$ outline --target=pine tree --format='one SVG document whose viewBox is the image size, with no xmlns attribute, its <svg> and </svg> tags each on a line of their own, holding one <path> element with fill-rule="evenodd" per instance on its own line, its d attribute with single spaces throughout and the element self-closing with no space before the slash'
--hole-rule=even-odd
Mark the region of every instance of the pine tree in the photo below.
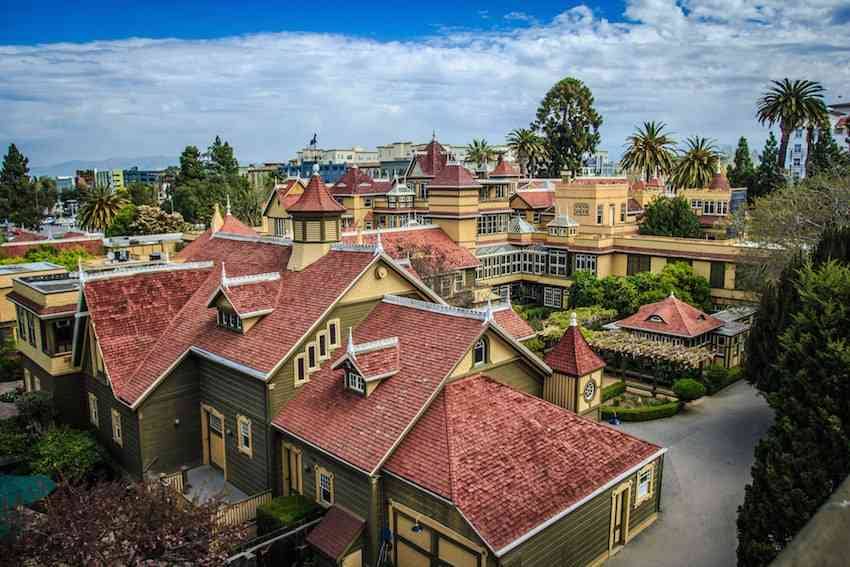
<svg viewBox="0 0 850 567">
<path fill-rule="evenodd" d="M 29 177 L 28 160 L 18 149 L 14 144 L 10 144 L 8 151 L 3 161 L 3 167 L 0 173 L 0 217 L 8 219 L 18 226 L 35 229 L 39 228 L 42 216 L 38 201 L 38 192 L 36 183 Z"/>
<path fill-rule="evenodd" d="M 810 153 L 807 157 L 807 177 L 812 177 L 816 175 L 827 175 L 837 176 L 850 175 L 850 154 L 840 148 L 828 129 L 820 129 Z"/>
<path fill-rule="evenodd" d="M 785 184 L 786 182 L 785 178 L 778 166 L 778 158 L 779 148 L 776 138 L 772 131 L 767 140 L 763 151 L 760 157 L 760 166 L 756 169 L 754 180 L 748 191 L 748 199 L 752 202 L 755 198 L 766 195 Z"/>
<path fill-rule="evenodd" d="M 190 145 L 185 148 L 180 157 L 180 170 L 176 180 L 177 184 L 184 184 L 193 181 L 203 179 L 205 175 L 205 171 L 201 159 L 201 154 L 199 150 L 196 146 Z"/>
<path fill-rule="evenodd" d="M 755 167 L 752 161 L 747 140 L 743 135 L 739 140 L 735 154 L 733 164 L 727 172 L 727 177 L 732 187 L 745 187 L 750 188 L 754 180 L 755 172 Z"/>
<path fill-rule="evenodd" d="M 220 177 L 229 177 L 238 175 L 238 162 L 235 157 L 233 148 L 226 141 L 222 142 L 220 136 L 216 136 L 212 144 L 209 146 L 207 154 L 208 159 L 207 164 L 208 175 Z"/>
</svg>

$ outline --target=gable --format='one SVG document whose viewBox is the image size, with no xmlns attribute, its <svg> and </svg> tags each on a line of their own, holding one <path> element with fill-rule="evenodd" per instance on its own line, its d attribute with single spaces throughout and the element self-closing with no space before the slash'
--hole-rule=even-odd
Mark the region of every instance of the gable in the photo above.
<svg viewBox="0 0 850 567">
<path fill-rule="evenodd" d="M 480 373 L 493 367 L 505 365 L 514 361 L 528 358 L 525 354 L 491 328 L 487 328 L 483 335 L 488 344 L 488 363 L 481 365 L 473 366 L 473 356 L 474 344 L 466 353 L 461 361 L 450 375 L 450 380 L 454 380 L 462 377 Z M 534 371 L 531 364 L 515 365 L 517 372 L 533 375 L 535 380 L 542 380 L 543 374 L 538 371 Z"/>
<path fill-rule="evenodd" d="M 417 298 L 426 299 L 411 282 L 402 276 L 382 258 L 362 274 L 352 287 L 340 300 L 341 304 L 353 303 L 372 299 L 376 300 L 388 294 L 397 295 L 407 295 L 414 293 Z"/>
</svg>

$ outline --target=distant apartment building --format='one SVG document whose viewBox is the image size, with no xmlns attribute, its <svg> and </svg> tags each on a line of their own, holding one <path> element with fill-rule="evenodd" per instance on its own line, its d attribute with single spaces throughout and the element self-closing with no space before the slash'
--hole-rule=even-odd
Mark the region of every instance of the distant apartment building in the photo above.
<svg viewBox="0 0 850 567">
<path fill-rule="evenodd" d="M 142 170 L 135 166 L 131 168 L 123 170 L 123 181 L 126 186 L 132 183 L 140 183 L 152 185 L 158 184 L 163 173 L 163 170 Z"/>
<path fill-rule="evenodd" d="M 77 170 L 75 173 L 75 184 L 78 189 L 86 189 L 95 187 L 96 183 L 95 180 L 96 170 L 92 169 L 87 169 L 85 170 Z"/>
<path fill-rule="evenodd" d="M 791 135 L 787 151 L 786 166 L 789 176 L 796 180 L 806 176 L 805 165 L 809 150 L 806 138 L 806 128 L 798 128 Z M 850 102 L 841 102 L 834 104 L 828 105 L 828 112 L 830 124 L 830 133 L 838 145 L 846 150 L 850 150 Z"/>
<path fill-rule="evenodd" d="M 618 164 L 611 161 L 607 150 L 599 150 L 585 160 L 581 175 L 583 177 L 617 177 L 621 175 L 621 170 Z"/>
<path fill-rule="evenodd" d="M 69 191 L 73 190 L 75 188 L 74 177 L 72 176 L 58 176 L 54 178 L 56 183 L 57 190 L 60 194 Z"/>
</svg>

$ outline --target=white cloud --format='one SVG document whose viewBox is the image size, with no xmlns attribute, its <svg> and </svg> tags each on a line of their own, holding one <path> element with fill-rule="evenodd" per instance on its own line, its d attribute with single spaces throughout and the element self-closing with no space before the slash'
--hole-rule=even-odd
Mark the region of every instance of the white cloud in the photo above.
<svg viewBox="0 0 850 567">
<path fill-rule="evenodd" d="M 732 145 L 740 135 L 750 136 L 752 147 L 760 147 L 766 133 L 753 119 L 755 101 L 770 79 L 791 76 L 823 81 L 832 98 L 850 94 L 850 47 L 839 10 L 842 0 L 821 0 L 799 5 L 773 0 L 754 3 L 741 0 L 629 0 L 624 24 L 600 19 L 585 5 L 568 10 L 548 23 L 505 31 L 446 31 L 433 37 L 407 42 L 381 42 L 355 37 L 315 33 L 261 34 L 201 41 L 133 39 L 123 41 L 0 47 L 0 143 L 17 142 L 38 165 L 78 158 L 93 159 L 124 155 L 177 155 L 185 144 L 205 145 L 217 133 L 234 143 L 241 161 L 287 159 L 317 131 L 322 146 L 375 145 L 395 140 L 426 140 L 434 128 L 441 140 L 461 144 L 482 136 L 493 142 L 532 120 L 538 101 L 556 80 L 571 74 L 591 86 L 604 119 L 603 146 L 617 153 L 634 125 L 647 119 L 664 120 L 681 138 L 698 133 Z"/>
</svg>

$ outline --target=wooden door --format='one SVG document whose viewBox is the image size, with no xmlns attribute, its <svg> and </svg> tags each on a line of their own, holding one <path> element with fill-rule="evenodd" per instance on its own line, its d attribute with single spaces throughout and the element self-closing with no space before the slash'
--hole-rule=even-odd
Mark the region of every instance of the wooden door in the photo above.
<svg viewBox="0 0 850 567">
<path fill-rule="evenodd" d="M 613 496 L 612 507 L 611 549 L 621 546 L 625 543 L 625 527 L 626 517 L 625 513 L 627 504 L 626 497 L 628 490 L 621 490 Z"/>
<path fill-rule="evenodd" d="M 286 487 L 286 494 L 302 494 L 302 482 L 301 477 L 302 473 L 301 466 L 301 453 L 289 447 L 284 447 L 284 465 L 286 473 L 285 477 Z"/>
<path fill-rule="evenodd" d="M 214 467 L 224 470 L 225 464 L 224 423 L 221 416 L 211 412 L 207 412 L 209 462 Z"/>
</svg>

